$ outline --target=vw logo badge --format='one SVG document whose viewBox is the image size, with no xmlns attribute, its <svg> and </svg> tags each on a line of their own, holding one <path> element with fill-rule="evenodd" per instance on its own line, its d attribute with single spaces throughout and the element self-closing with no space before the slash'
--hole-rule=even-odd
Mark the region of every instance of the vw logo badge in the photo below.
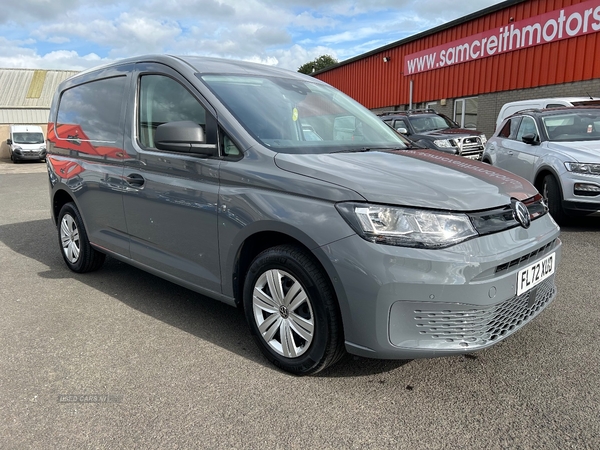
<svg viewBox="0 0 600 450">
<path fill-rule="evenodd" d="M 522 227 L 526 229 L 530 227 L 531 221 L 529 211 L 525 204 L 520 201 L 513 199 L 512 201 L 513 217 Z"/>
<path fill-rule="evenodd" d="M 283 305 L 281 307 L 280 305 L 279 312 L 280 314 L 283 319 L 287 319 L 289 316 L 289 312 L 287 307 Z"/>
</svg>

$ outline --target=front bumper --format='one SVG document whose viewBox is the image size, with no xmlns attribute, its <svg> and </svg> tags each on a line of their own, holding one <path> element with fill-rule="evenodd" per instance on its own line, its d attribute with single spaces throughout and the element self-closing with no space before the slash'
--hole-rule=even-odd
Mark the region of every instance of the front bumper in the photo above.
<svg viewBox="0 0 600 450">
<path fill-rule="evenodd" d="M 600 210 L 600 193 L 594 195 L 594 192 L 587 192 L 581 189 L 582 185 L 589 188 L 591 186 L 600 189 L 600 176 L 592 175 L 586 175 L 568 172 L 561 175 L 561 180 L 563 195 L 563 208 L 571 212 L 593 213 Z"/>
<path fill-rule="evenodd" d="M 522 269 L 554 252 L 557 266 L 560 260 L 561 244 L 558 227 L 548 214 L 533 222 L 529 229 L 517 228 L 467 241 L 447 249 L 435 250 L 410 249 L 369 243 L 357 236 L 351 236 L 324 247 L 337 273 L 334 282 L 340 301 L 347 351 L 361 356 L 377 358 L 402 359 L 451 355 L 479 350 L 493 345 L 521 328 L 543 310 L 557 296 L 553 275 L 523 295 L 516 296 L 517 273 Z"/>
<path fill-rule="evenodd" d="M 27 152 L 23 151 L 17 152 L 13 150 L 12 155 L 14 160 L 21 161 L 31 161 L 35 160 L 40 161 L 45 160 L 46 156 L 46 151 Z"/>
</svg>

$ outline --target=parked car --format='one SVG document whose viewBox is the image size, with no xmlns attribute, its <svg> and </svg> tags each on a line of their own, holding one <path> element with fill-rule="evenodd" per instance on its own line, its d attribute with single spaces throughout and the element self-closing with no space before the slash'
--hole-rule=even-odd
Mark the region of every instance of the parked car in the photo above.
<svg viewBox="0 0 600 450">
<path fill-rule="evenodd" d="M 432 109 L 424 110 L 394 111 L 379 113 L 378 116 L 385 122 L 417 144 L 425 148 L 430 148 L 480 161 L 487 140 L 485 134 L 476 130 L 461 128 L 456 122 Z"/>
<path fill-rule="evenodd" d="M 547 200 L 551 214 L 559 223 L 564 222 L 571 216 L 591 213 L 600 210 L 600 107 L 564 107 L 548 109 L 522 111 L 507 118 L 488 142 L 483 158 L 484 162 L 510 171 L 532 182 Z"/>
<path fill-rule="evenodd" d="M 267 358 L 282 369 L 298 374 L 314 373 L 336 362 L 345 351 L 371 358 L 417 358 L 459 354 L 489 347 L 517 331 L 543 310 L 557 295 L 553 276 L 562 252 L 559 231 L 535 188 L 524 179 L 481 163 L 427 149 L 408 150 L 403 138 L 357 102 L 319 80 L 294 72 L 245 62 L 193 57 L 148 56 L 129 59 L 81 73 L 61 83 L 53 99 L 48 124 L 48 162 L 51 210 L 62 256 L 69 269 L 82 274 L 99 268 L 108 255 L 243 310 L 256 343 Z"/>
<path fill-rule="evenodd" d="M 600 106 L 600 98 L 588 97 L 557 97 L 553 98 L 546 98 L 523 100 L 516 101 L 505 103 L 502 107 L 497 118 L 496 125 L 496 130 L 506 117 L 523 110 L 534 109 L 543 109 L 574 106 L 592 106 L 590 107 Z"/>
<path fill-rule="evenodd" d="M 9 146 L 10 158 L 13 163 L 26 160 L 45 161 L 46 155 L 46 146 L 42 128 L 34 125 L 10 125 L 10 136 L 7 140 L 7 145 Z"/>
</svg>

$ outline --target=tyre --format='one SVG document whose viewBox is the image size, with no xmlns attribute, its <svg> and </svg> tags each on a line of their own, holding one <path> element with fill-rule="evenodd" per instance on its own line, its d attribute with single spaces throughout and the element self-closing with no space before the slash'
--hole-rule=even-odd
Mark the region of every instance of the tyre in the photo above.
<svg viewBox="0 0 600 450">
<path fill-rule="evenodd" d="M 99 269 L 102 265 L 105 259 L 105 255 L 91 247 L 87 235 L 80 213 L 74 203 L 71 202 L 66 204 L 61 208 L 58 219 L 58 234 L 61 253 L 68 267 L 73 271 L 79 273 L 83 273 L 93 271 Z"/>
<path fill-rule="evenodd" d="M 340 315 L 336 299 L 327 276 L 309 253 L 297 247 L 289 245 L 282 245 L 265 250 L 257 256 L 251 264 L 244 283 L 243 297 L 245 314 L 255 341 L 263 353 L 273 364 L 286 371 L 299 375 L 313 374 L 324 369 L 339 360 L 344 353 L 343 334 Z"/>
<path fill-rule="evenodd" d="M 542 195 L 546 200 L 550 213 L 557 223 L 561 224 L 568 222 L 568 217 L 562 206 L 562 197 L 560 187 L 556 179 L 553 175 L 546 175 L 543 180 L 542 191 Z"/>
</svg>

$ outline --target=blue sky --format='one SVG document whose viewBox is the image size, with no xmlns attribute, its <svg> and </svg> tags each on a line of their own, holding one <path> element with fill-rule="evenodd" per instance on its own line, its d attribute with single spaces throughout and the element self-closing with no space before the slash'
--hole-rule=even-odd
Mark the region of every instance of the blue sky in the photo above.
<svg viewBox="0 0 600 450">
<path fill-rule="evenodd" d="M 258 62 L 293 70 L 323 54 L 329 54 L 341 61 L 426 30 L 497 3 L 499 0 L 472 0 L 468 2 L 452 0 L 171 0 L 148 0 L 144 2 L 101 0 L 13 0 L 9 7 L 4 0 L 0 21 L 0 68 L 34 68 L 79 70 L 126 57 L 150 53 L 165 53 L 223 57 Z"/>
</svg>

